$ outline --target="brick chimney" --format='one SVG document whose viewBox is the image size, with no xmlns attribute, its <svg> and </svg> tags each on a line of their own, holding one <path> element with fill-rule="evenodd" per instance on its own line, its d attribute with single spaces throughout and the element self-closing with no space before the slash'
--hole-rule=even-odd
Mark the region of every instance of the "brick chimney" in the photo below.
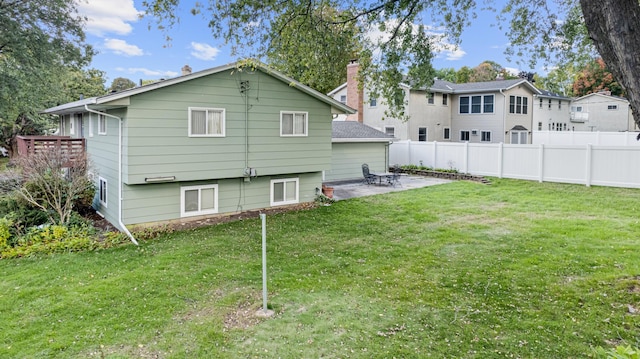
<svg viewBox="0 0 640 359">
<path fill-rule="evenodd" d="M 363 122 L 363 89 L 358 89 L 358 75 L 359 65 L 357 60 L 352 60 L 347 66 L 347 105 L 357 110 L 357 114 L 348 115 L 346 121 L 357 121 L 361 123 Z"/>
<path fill-rule="evenodd" d="M 192 68 L 188 65 L 186 65 L 181 68 L 182 76 L 188 75 L 191 74 L 192 70 Z"/>
</svg>

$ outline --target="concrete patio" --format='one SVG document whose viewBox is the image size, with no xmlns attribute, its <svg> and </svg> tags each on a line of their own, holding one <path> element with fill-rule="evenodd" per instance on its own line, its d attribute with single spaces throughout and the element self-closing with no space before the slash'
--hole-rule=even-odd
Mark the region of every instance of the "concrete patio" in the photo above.
<svg viewBox="0 0 640 359">
<path fill-rule="evenodd" d="M 450 180 L 437 178 L 407 175 L 402 175 L 400 178 L 400 185 L 396 185 L 395 187 L 388 185 L 368 185 L 361 180 L 330 182 L 325 183 L 327 186 L 334 187 L 334 200 L 342 200 L 352 198 L 386 193 L 390 192 L 401 191 L 435 185 L 448 183 L 452 182 Z"/>
</svg>

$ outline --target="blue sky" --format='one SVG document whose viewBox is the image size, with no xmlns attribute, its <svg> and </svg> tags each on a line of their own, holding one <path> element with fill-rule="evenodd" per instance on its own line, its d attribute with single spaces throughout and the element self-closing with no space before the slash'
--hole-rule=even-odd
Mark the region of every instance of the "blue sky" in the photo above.
<svg viewBox="0 0 640 359">
<path fill-rule="evenodd" d="M 107 87 L 115 77 L 126 77 L 137 83 L 140 79 L 151 79 L 168 78 L 178 76 L 182 67 L 187 64 L 197 71 L 229 63 L 237 59 L 230 57 L 230 48 L 224 45 L 221 39 L 213 38 L 205 20 L 200 16 L 189 15 L 189 1 L 182 9 L 181 22 L 165 34 L 155 26 L 153 19 L 138 16 L 142 11 L 142 0 L 88 0 L 79 2 L 79 12 L 88 18 L 85 28 L 88 42 L 99 52 L 93 59 L 92 66 L 107 73 Z M 463 66 L 475 67 L 485 60 L 492 60 L 514 71 L 519 68 L 515 61 L 507 62 L 503 53 L 508 41 L 503 32 L 495 26 L 495 15 L 490 13 L 478 13 L 478 18 L 463 33 L 462 42 L 457 50 L 444 50 L 438 54 L 433 64 L 435 68 L 451 67 L 458 69 Z M 169 42 L 165 39 L 167 35 L 173 39 Z"/>
</svg>

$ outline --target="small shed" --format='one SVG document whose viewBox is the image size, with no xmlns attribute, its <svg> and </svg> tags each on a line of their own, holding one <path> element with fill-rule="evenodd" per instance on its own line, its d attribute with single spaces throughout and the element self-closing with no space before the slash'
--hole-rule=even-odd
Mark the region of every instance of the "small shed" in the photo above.
<svg viewBox="0 0 640 359">
<path fill-rule="evenodd" d="M 389 145 L 395 138 L 366 125 L 356 121 L 332 121 L 332 155 L 331 170 L 325 172 L 324 181 L 338 181 L 358 179 L 362 178 L 362 171 L 361 167 L 363 163 L 367 163 L 373 172 L 386 172 L 389 166 L 388 159 L 389 149 Z"/>
</svg>

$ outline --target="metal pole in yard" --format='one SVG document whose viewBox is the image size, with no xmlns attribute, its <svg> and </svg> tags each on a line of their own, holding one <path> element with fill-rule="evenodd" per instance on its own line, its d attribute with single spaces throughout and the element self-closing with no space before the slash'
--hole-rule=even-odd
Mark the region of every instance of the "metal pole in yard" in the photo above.
<svg viewBox="0 0 640 359">
<path fill-rule="evenodd" d="M 263 312 L 266 314 L 268 310 L 267 305 L 267 269 L 266 264 L 267 266 L 266 255 L 266 214 L 262 213 L 261 212 L 260 216 L 262 223 L 262 266 L 263 288 Z"/>
</svg>

